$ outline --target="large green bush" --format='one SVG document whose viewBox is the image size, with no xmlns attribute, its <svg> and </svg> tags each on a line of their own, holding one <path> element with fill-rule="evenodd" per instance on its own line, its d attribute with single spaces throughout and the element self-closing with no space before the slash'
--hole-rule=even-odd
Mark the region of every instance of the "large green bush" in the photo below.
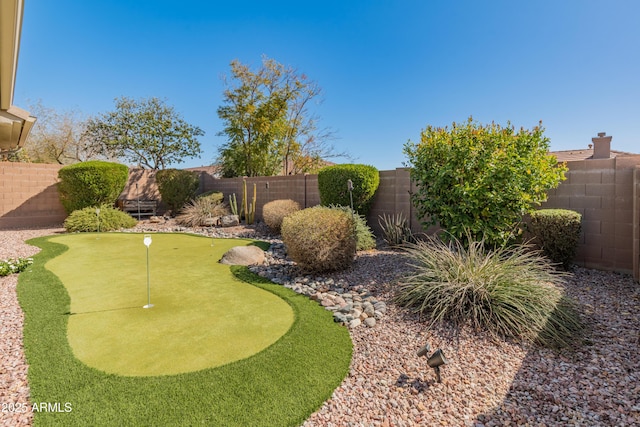
<svg viewBox="0 0 640 427">
<path fill-rule="evenodd" d="M 289 199 L 280 199 L 278 200 L 274 200 L 265 204 L 262 211 L 263 220 L 268 227 L 275 232 L 279 233 L 281 229 L 283 219 L 292 213 L 300 210 L 300 205 L 296 201 Z"/>
<path fill-rule="evenodd" d="M 438 223 L 451 235 L 464 240 L 466 231 L 477 240 L 485 239 L 489 245 L 501 245 L 512 242 L 521 232 L 521 223 L 523 215 L 530 212 L 546 198 L 547 189 L 558 187 L 567 169 L 565 165 L 559 165 L 554 156 L 548 154 L 549 140 L 543 134 L 544 128 L 537 126 L 531 130 L 522 128 L 517 132 L 509 122 L 505 128 L 494 123 L 484 126 L 470 120 L 462 124 L 453 123 L 451 129 L 428 126 L 421 134 L 421 140 L 418 144 L 409 142 L 403 147 L 412 168 L 411 176 L 418 188 L 411 198 L 419 217 L 425 218 L 423 225 L 428 226 Z"/>
<path fill-rule="evenodd" d="M 195 198 L 199 187 L 199 173 L 192 171 L 174 169 L 159 170 L 156 174 L 156 180 L 162 200 L 167 206 L 175 216 L 187 203 Z"/>
<path fill-rule="evenodd" d="M 454 237 L 448 244 L 431 235 L 428 239 L 407 247 L 407 251 L 413 271 L 399 282 L 395 299 L 398 303 L 411 308 L 433 322 L 449 321 L 455 324 L 468 324 L 477 330 L 484 330 L 496 337 L 509 337 L 534 342 L 549 347 L 563 347 L 572 345 L 583 327 L 574 303 L 562 294 L 561 286 L 564 282 L 564 275 L 553 268 L 548 259 L 524 245 L 487 250 L 483 241 L 474 241 L 469 237 L 466 246 Z"/>
<path fill-rule="evenodd" d="M 137 221 L 126 213 L 107 205 L 102 205 L 98 214 L 95 207 L 88 207 L 72 212 L 67 218 L 64 223 L 65 229 L 69 232 L 83 232 L 112 231 L 124 228 L 130 228 L 135 226 Z"/>
<path fill-rule="evenodd" d="M 286 247 L 288 256 L 304 270 L 310 272 L 321 272 L 342 270 L 350 266 L 353 261 L 356 251 L 355 225 L 353 216 L 343 211 L 320 206 L 316 206 L 295 212 L 284 218 L 281 229 L 282 239 Z"/>
<path fill-rule="evenodd" d="M 68 214 L 76 210 L 105 204 L 113 205 L 126 185 L 128 177 L 128 167 L 117 163 L 93 160 L 70 165 L 62 167 L 58 173 L 59 180 L 58 191 L 62 205 Z"/>
<path fill-rule="evenodd" d="M 367 165 L 357 164 L 343 164 L 326 167 L 320 170 L 318 174 L 318 187 L 320 195 L 321 204 L 324 206 L 334 205 L 351 206 L 350 195 L 348 189 L 348 180 L 350 179 L 353 184 L 353 209 L 357 212 L 366 216 L 370 210 L 374 195 L 379 185 L 379 172 L 375 167 Z"/>
<path fill-rule="evenodd" d="M 563 269 L 568 269 L 575 255 L 581 232 L 581 215 L 575 211 L 560 209 L 542 209 L 532 212 L 530 215 L 531 219 L 529 229 L 533 237 L 535 244 L 542 250 L 545 255 L 555 263 L 562 265 Z"/>
</svg>

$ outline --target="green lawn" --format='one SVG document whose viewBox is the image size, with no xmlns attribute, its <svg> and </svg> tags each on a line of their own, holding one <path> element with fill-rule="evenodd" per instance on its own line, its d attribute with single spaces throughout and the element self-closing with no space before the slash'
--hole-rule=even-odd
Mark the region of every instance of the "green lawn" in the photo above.
<svg viewBox="0 0 640 427">
<path fill-rule="evenodd" d="M 269 292 L 236 279 L 227 265 L 217 263 L 221 254 L 233 246 L 246 245 L 252 241 L 231 239 L 219 240 L 212 246 L 212 240 L 181 234 L 153 234 L 149 253 L 153 308 L 143 309 L 148 299 L 147 287 L 146 250 L 140 235 L 107 233 L 97 239 L 94 235 L 78 234 L 55 237 L 49 241 L 69 246 L 69 250 L 45 264 L 62 281 L 71 299 L 67 338 L 76 357 L 88 365 L 110 373 L 135 376 L 185 373 L 221 365 L 250 356 L 274 343 L 290 328 L 294 318 L 292 309 L 284 300 Z"/>
<path fill-rule="evenodd" d="M 307 298 L 256 276 L 243 267 L 226 267 L 215 262 L 228 247 L 252 242 L 175 234 L 154 234 L 150 252 L 152 309 L 146 309 L 146 251 L 140 234 L 78 234 L 34 239 L 28 242 L 43 248 L 31 267 L 20 276 L 18 288 L 19 299 L 25 313 L 24 342 L 28 361 L 32 404 L 59 402 L 61 408 L 73 408 L 70 412 L 39 412 L 35 414 L 35 425 L 156 425 L 295 426 L 302 422 L 328 398 L 348 372 L 352 347 L 347 329 L 333 323 L 331 314 Z M 149 347 L 168 350 L 148 351 Z"/>
</svg>

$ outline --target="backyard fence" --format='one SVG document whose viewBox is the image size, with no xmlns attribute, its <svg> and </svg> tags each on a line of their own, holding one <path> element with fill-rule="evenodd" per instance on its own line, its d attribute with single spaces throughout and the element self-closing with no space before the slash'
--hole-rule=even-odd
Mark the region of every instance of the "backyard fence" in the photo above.
<svg viewBox="0 0 640 427">
<path fill-rule="evenodd" d="M 568 162 L 567 179 L 556 189 L 550 191 L 548 201 L 541 207 L 570 209 L 581 213 L 583 221 L 583 231 L 575 262 L 583 266 L 633 274 L 637 281 L 640 276 L 640 154 L 606 159 L 591 159 Z M 59 201 L 56 189 L 57 173 L 61 166 L 2 162 L 0 166 L 0 187 L 2 191 L 0 202 L 0 229 L 19 228 L 60 224 L 65 219 L 65 213 Z M 409 197 L 416 190 L 407 168 L 399 168 L 394 170 L 380 171 L 380 182 L 368 219 L 370 226 L 379 234 L 378 216 L 383 215 L 403 214 L 409 221 L 413 232 L 423 231 Z M 254 183 L 256 187 L 256 218 L 261 218 L 263 204 L 276 199 L 293 199 L 306 208 L 320 203 L 317 175 L 295 175 L 291 176 L 257 177 L 246 178 L 248 197 L 252 197 Z M 159 200 L 154 171 L 136 169 L 131 171 L 128 183 L 120 198 L 124 199 Z M 216 179 L 203 168 L 200 172 L 200 191 L 221 191 L 227 201 L 230 194 L 235 194 L 240 204 L 243 191 L 243 178 Z"/>
</svg>

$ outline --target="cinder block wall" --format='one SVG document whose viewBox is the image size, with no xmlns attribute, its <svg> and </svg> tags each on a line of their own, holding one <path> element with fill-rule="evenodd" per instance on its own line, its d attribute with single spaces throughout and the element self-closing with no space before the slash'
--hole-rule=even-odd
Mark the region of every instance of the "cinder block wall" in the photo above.
<svg viewBox="0 0 640 427">
<path fill-rule="evenodd" d="M 548 193 L 548 200 L 540 208 L 558 208 L 574 210 L 582 215 L 583 232 L 578 250 L 576 262 L 586 267 L 618 271 L 633 274 L 638 279 L 638 257 L 640 237 L 638 236 L 640 219 L 639 209 L 640 203 L 638 199 L 640 156 L 625 156 L 611 159 L 592 159 L 568 162 L 569 169 L 566 180 L 556 189 Z"/>
<path fill-rule="evenodd" d="M 317 183 L 317 175 L 294 175 L 290 176 L 254 177 L 246 177 L 248 202 L 252 202 L 254 183 L 256 190 L 256 219 L 262 219 L 262 207 L 270 201 L 282 199 L 289 199 L 297 201 L 303 207 L 308 207 L 316 205 L 320 203 L 319 194 Z M 239 211 L 241 208 L 243 189 L 243 178 L 225 178 L 210 180 L 205 180 L 204 192 L 209 191 L 218 191 L 223 193 L 226 201 L 228 201 L 230 195 L 235 194 Z"/>
<path fill-rule="evenodd" d="M 0 228 L 4 229 L 13 228 L 25 228 L 60 225 L 66 219 L 66 214 L 59 200 L 56 185 L 58 181 L 57 175 L 61 165 L 0 162 L 0 188 L 2 189 L 0 199 Z"/>
<path fill-rule="evenodd" d="M 423 232 L 421 222 L 416 216 L 410 200 L 411 193 L 417 188 L 411 183 L 409 169 L 404 168 L 388 171 L 380 171 L 380 184 L 375 196 L 371 211 L 368 216 L 368 222 L 375 232 L 379 232 L 378 217 L 383 214 L 390 215 L 402 213 L 410 222 L 410 226 L 414 232 Z M 281 199 L 291 199 L 296 201 L 303 207 L 310 207 L 320 204 L 320 197 L 318 187 L 318 178 L 316 174 L 247 178 L 247 191 L 251 200 L 253 193 L 253 183 L 256 183 L 257 197 L 256 218 L 262 218 L 262 207 L 269 201 Z M 227 201 L 229 195 L 235 193 L 239 206 L 241 202 L 243 178 L 224 178 L 220 179 L 206 180 L 206 185 L 202 191 L 221 191 Z"/>
<path fill-rule="evenodd" d="M 583 215 L 583 232 L 577 254 L 577 263 L 586 267 L 618 271 L 633 274 L 636 279 L 640 279 L 640 155 L 568 162 L 567 179 L 556 189 L 550 191 L 548 200 L 540 208 L 559 208 L 575 210 Z M 60 225 L 66 216 L 58 197 L 56 186 L 59 165 L 0 162 L 0 228 L 21 228 Z M 380 172 L 380 183 L 368 220 L 374 231 L 379 232 L 378 217 L 383 214 L 391 215 L 402 213 L 409 219 L 412 230 L 422 232 L 421 224 L 410 201 L 410 194 L 416 190 L 407 168 Z M 261 219 L 263 205 L 271 200 L 292 198 L 305 207 L 317 205 L 320 201 L 316 174 L 287 176 L 247 178 L 247 193 L 251 201 L 255 182 L 257 199 L 256 216 Z M 152 171 L 131 170 L 129 183 L 120 197 L 129 198 L 160 199 Z M 227 201 L 229 195 L 235 193 L 240 205 L 243 191 L 243 178 L 215 179 L 201 171 L 201 191 L 222 191 Z"/>
<path fill-rule="evenodd" d="M 389 216 L 402 214 L 409 223 L 411 230 L 415 233 L 419 233 L 424 232 L 421 219 L 417 217 L 415 210 L 411 202 L 411 196 L 417 189 L 416 185 L 411 181 L 409 168 L 399 168 L 389 171 L 380 171 L 380 185 L 374 197 L 372 208 L 368 216 L 368 223 L 377 234 L 381 232 L 381 228 L 379 225 L 379 218 L 384 215 Z M 433 232 L 434 229 L 429 229 L 428 232 Z"/>
</svg>

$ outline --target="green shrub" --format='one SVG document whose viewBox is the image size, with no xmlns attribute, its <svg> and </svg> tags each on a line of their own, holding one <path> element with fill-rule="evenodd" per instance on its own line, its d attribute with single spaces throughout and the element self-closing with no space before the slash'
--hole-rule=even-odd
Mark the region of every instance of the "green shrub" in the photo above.
<svg viewBox="0 0 640 427">
<path fill-rule="evenodd" d="M 72 212 L 67 218 L 64 223 L 65 229 L 69 232 L 86 232 L 109 231 L 118 230 L 124 228 L 131 228 L 137 224 L 136 220 L 126 213 L 107 205 L 102 205 L 98 215 L 95 207 L 89 207 Z"/>
<path fill-rule="evenodd" d="M 11 274 L 18 273 L 23 271 L 33 263 L 33 258 L 18 258 L 16 259 L 9 259 L 0 261 L 0 278 Z"/>
<path fill-rule="evenodd" d="M 583 328 L 575 306 L 562 292 L 560 287 L 564 282 L 564 275 L 553 268 L 548 259 L 524 245 L 488 250 L 484 248 L 484 242 L 468 239 L 468 249 L 455 237 L 448 245 L 433 236 L 424 241 L 408 246 L 407 251 L 413 271 L 400 281 L 395 298 L 397 302 L 427 316 L 432 323 L 447 320 L 457 324 L 470 324 L 473 328 L 487 331 L 495 337 L 511 337 L 540 344 L 549 347 L 570 346 Z"/>
<path fill-rule="evenodd" d="M 214 191 L 210 191 L 203 193 L 196 196 L 196 198 L 209 198 L 213 201 L 218 203 L 222 203 L 224 200 L 224 196 L 222 192 Z"/>
<path fill-rule="evenodd" d="M 59 170 L 58 175 L 60 181 L 57 185 L 61 203 L 68 214 L 76 210 L 105 204 L 113 205 L 126 185 L 129 171 L 127 166 L 116 163 L 95 160 L 64 166 Z"/>
<path fill-rule="evenodd" d="M 529 229 L 533 237 L 535 244 L 542 250 L 545 255 L 555 263 L 562 265 L 564 269 L 568 269 L 575 255 L 581 232 L 581 214 L 570 210 L 556 209 L 541 209 L 530 214 L 531 219 Z"/>
<path fill-rule="evenodd" d="M 275 200 L 267 203 L 263 206 L 262 215 L 265 224 L 272 230 L 277 233 L 279 233 L 281 229 L 283 219 L 292 213 L 300 210 L 300 206 L 296 201 L 289 199 L 283 199 L 279 200 Z"/>
<path fill-rule="evenodd" d="M 281 229 L 282 239 L 285 245 L 289 257 L 303 269 L 309 272 L 320 272 L 341 270 L 347 268 L 353 261 L 356 251 L 355 223 L 352 216 L 343 211 L 320 206 L 316 206 L 295 212 L 284 218 Z"/>
<path fill-rule="evenodd" d="M 333 209 L 337 209 L 348 213 L 353 216 L 355 222 L 356 242 L 356 250 L 361 251 L 374 249 L 376 246 L 375 236 L 368 225 L 365 217 L 357 213 L 348 206 L 330 205 L 329 207 Z"/>
<path fill-rule="evenodd" d="M 318 187 L 320 195 L 321 204 L 324 206 L 334 205 L 351 206 L 350 196 L 347 185 L 349 179 L 353 182 L 353 209 L 357 212 L 366 216 L 370 210 L 374 195 L 379 185 L 379 172 L 375 167 L 367 165 L 357 164 L 343 164 L 326 167 L 320 170 L 318 174 Z"/>
<path fill-rule="evenodd" d="M 384 214 L 380 216 L 378 221 L 383 233 L 383 240 L 391 247 L 396 247 L 401 246 L 406 243 L 415 243 L 415 238 L 402 212 L 400 213 L 388 216 Z"/>
<path fill-rule="evenodd" d="M 517 133 L 509 122 L 504 128 L 494 123 L 485 126 L 475 123 L 471 118 L 464 124 L 453 123 L 452 129 L 428 127 L 421 133 L 420 144 L 408 143 L 403 148 L 412 167 L 411 178 L 417 185 L 417 190 L 411 197 L 419 218 L 425 218 L 424 227 L 438 223 L 451 235 L 464 241 L 467 231 L 476 240 L 485 240 L 490 246 L 499 246 L 513 242 L 521 234 L 521 223 L 523 215 L 532 211 L 546 199 L 548 189 L 557 187 L 564 176 L 566 165 L 559 165 L 555 157 L 548 154 L 550 140 L 543 136 L 544 128 L 537 126 L 531 130 L 521 128 Z"/>
<path fill-rule="evenodd" d="M 174 216 L 178 213 L 180 209 L 184 206 L 191 200 L 195 198 L 199 185 L 199 173 L 192 171 L 174 169 L 159 170 L 156 174 L 156 180 L 162 200 L 167 206 Z"/>
<path fill-rule="evenodd" d="M 176 220 L 179 224 L 191 227 L 216 225 L 206 222 L 210 220 L 229 214 L 229 208 L 216 196 L 207 196 L 203 197 L 199 197 L 189 203 L 182 209 L 180 214 L 176 218 Z"/>
</svg>

